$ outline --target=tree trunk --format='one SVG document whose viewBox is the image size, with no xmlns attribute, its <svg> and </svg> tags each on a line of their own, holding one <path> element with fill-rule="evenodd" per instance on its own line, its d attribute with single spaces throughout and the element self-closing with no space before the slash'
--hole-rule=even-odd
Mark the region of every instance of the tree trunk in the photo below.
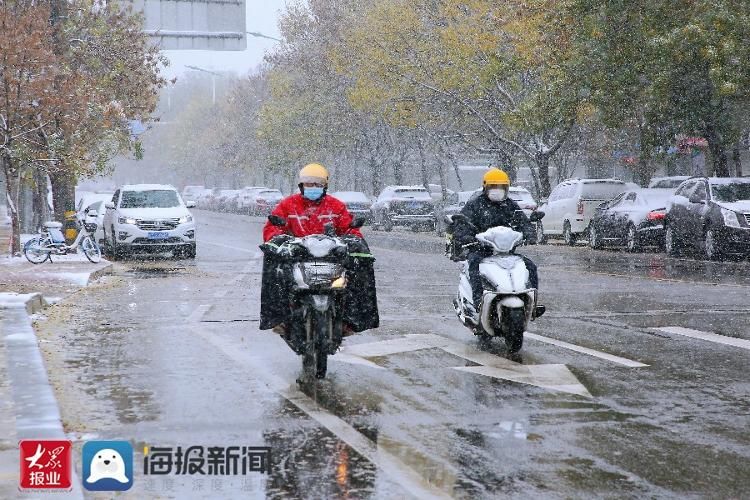
<svg viewBox="0 0 750 500">
<path fill-rule="evenodd" d="M 550 160 L 549 155 L 539 152 L 536 156 L 535 161 L 538 167 L 538 173 L 540 185 L 540 193 L 541 197 L 546 198 L 548 197 L 551 191 L 549 172 L 549 162 Z"/>
<path fill-rule="evenodd" d="M 0 161 L 5 177 L 6 193 L 5 193 L 9 211 L 10 211 L 12 235 L 11 236 L 11 255 L 19 255 L 21 250 L 20 241 L 20 221 L 18 209 L 18 196 L 20 181 L 17 171 L 13 168 L 11 160 L 5 155 L 1 155 Z"/>
<path fill-rule="evenodd" d="M 418 149 L 420 157 L 420 173 L 422 184 L 426 190 L 430 193 L 429 180 L 427 168 L 427 164 L 422 138 L 418 136 L 417 141 Z"/>
<path fill-rule="evenodd" d="M 59 222 L 64 222 L 65 218 L 65 212 L 75 210 L 75 193 L 76 179 L 74 174 L 66 170 L 64 165 L 59 165 L 55 171 L 50 173 L 50 179 L 52 187 L 54 210 L 54 219 Z"/>
<path fill-rule="evenodd" d="M 514 156 L 503 150 L 497 152 L 496 157 L 498 163 L 497 168 L 498 168 L 506 172 L 510 178 L 511 184 L 515 183 L 517 179 L 517 167 L 513 157 Z"/>
<path fill-rule="evenodd" d="M 41 227 L 43 223 L 49 220 L 49 208 L 47 200 L 47 177 L 45 171 L 37 166 L 34 170 L 33 203 L 33 211 L 32 228 L 36 230 Z"/>
<path fill-rule="evenodd" d="M 447 157 L 452 167 L 456 177 L 459 191 L 464 191 L 463 181 L 460 174 L 459 165 L 455 155 L 450 149 L 447 140 L 445 144 L 438 143 L 439 148 L 441 153 L 446 157 Z"/>
<path fill-rule="evenodd" d="M 733 149 L 733 160 L 735 172 L 735 177 L 742 177 L 742 165 L 740 148 L 740 144 L 736 144 Z"/>
<path fill-rule="evenodd" d="M 728 161 L 721 134 L 716 129 L 713 125 L 709 125 L 706 130 L 706 138 L 712 158 L 713 166 L 713 175 L 717 177 L 729 177 L 730 175 L 728 165 Z"/>
<path fill-rule="evenodd" d="M 369 162 L 371 178 L 371 184 L 373 192 L 375 195 L 379 194 L 382 189 L 382 185 L 383 181 L 380 170 L 381 170 L 380 166 L 373 155 L 371 153 L 370 157 Z"/>
<path fill-rule="evenodd" d="M 393 172 L 395 184 L 399 185 L 403 185 L 403 166 L 402 159 L 400 158 L 393 161 Z"/>
</svg>

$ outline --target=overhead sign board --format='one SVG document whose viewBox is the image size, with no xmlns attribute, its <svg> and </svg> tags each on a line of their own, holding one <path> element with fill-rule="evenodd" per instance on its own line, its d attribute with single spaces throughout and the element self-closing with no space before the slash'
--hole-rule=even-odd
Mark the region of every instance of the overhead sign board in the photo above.
<svg viewBox="0 0 750 500">
<path fill-rule="evenodd" d="M 245 0 L 131 0 L 134 11 L 144 12 L 145 20 L 145 30 L 159 45 L 162 50 L 191 50 L 240 51 L 246 49 Z"/>
</svg>

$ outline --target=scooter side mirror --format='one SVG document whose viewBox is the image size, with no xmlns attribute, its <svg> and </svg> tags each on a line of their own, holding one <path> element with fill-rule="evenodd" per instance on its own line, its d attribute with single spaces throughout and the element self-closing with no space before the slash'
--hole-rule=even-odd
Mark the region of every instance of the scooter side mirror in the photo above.
<svg viewBox="0 0 750 500">
<path fill-rule="evenodd" d="M 360 216 L 355 216 L 349 226 L 351 228 L 358 228 L 362 227 L 365 223 L 365 218 Z"/>
<path fill-rule="evenodd" d="M 268 215 L 268 219 L 271 224 L 278 227 L 282 227 L 286 226 L 287 222 L 284 218 L 277 215 Z"/>
<path fill-rule="evenodd" d="M 545 215 L 546 214 L 542 211 L 536 211 L 532 212 L 529 218 L 530 222 L 536 222 L 542 219 Z"/>
</svg>

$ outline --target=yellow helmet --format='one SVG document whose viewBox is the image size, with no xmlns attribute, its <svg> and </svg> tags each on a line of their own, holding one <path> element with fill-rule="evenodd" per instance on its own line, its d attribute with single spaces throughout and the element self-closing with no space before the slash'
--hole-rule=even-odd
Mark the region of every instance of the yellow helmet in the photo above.
<svg viewBox="0 0 750 500">
<path fill-rule="evenodd" d="M 328 172 L 325 167 L 317 163 L 311 163 L 302 168 L 299 174 L 299 183 L 321 183 L 327 186 L 329 177 Z"/>
<path fill-rule="evenodd" d="M 510 180 L 507 174 L 503 171 L 497 168 L 492 168 L 486 172 L 483 178 L 483 186 L 492 185 L 501 185 L 510 186 Z"/>
</svg>

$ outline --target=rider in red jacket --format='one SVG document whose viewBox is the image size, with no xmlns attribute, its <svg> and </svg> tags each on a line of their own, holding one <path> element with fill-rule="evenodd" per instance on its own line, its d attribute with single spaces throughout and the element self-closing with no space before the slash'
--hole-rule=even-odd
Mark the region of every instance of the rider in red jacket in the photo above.
<svg viewBox="0 0 750 500">
<path fill-rule="evenodd" d="M 328 172 L 321 164 L 309 164 L 300 171 L 299 184 L 300 193 L 292 195 L 282 200 L 271 214 L 285 219 L 285 225 L 281 227 L 267 221 L 263 230 L 263 241 L 279 246 L 291 238 L 325 233 L 325 225 L 332 222 L 337 235 L 360 238 L 356 243 L 364 250 L 355 261 L 354 268 L 348 269 L 351 273 L 345 296 L 344 317 L 345 334 L 378 327 L 379 321 L 376 298 L 373 259 L 359 229 L 350 227 L 352 217 L 344 203 L 326 193 L 328 182 Z M 279 264 L 267 253 L 264 258 L 261 295 L 260 329 L 272 329 L 283 334 L 286 329 L 285 323 L 290 313 L 290 287 L 282 278 L 284 274 L 279 272 Z"/>
<path fill-rule="evenodd" d="M 296 237 L 301 237 L 313 234 L 323 234 L 325 223 L 333 222 L 337 235 L 349 234 L 363 239 L 363 237 L 359 229 L 349 227 L 352 217 L 344 203 L 329 195 L 324 195 L 319 199 L 315 201 L 306 198 L 301 192 L 290 196 L 282 200 L 273 211 L 272 214 L 282 217 L 288 222 L 286 227 L 273 226 L 268 220 L 263 231 L 263 238 L 266 243 L 275 236 L 292 233 Z M 305 186 L 308 193 L 310 188 Z"/>
</svg>

